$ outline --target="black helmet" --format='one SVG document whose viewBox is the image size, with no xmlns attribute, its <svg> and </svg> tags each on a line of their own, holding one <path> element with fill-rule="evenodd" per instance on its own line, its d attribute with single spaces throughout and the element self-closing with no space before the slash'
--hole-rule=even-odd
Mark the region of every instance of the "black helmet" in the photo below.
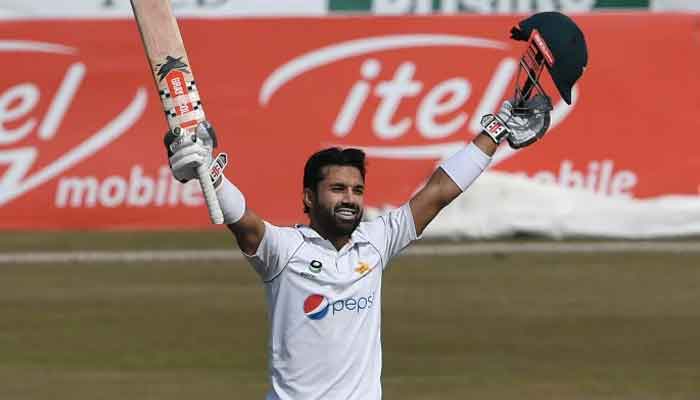
<svg viewBox="0 0 700 400">
<path fill-rule="evenodd" d="M 527 80 L 520 91 L 526 101 L 533 86 L 541 90 L 538 80 L 542 64 L 546 65 L 555 84 L 561 96 L 567 104 L 571 104 L 571 91 L 573 86 L 583 73 L 588 61 L 587 48 L 583 33 L 571 18 L 559 12 L 542 12 L 533 15 L 521 21 L 518 26 L 511 29 L 511 39 L 531 42 L 530 48 L 521 61 L 521 67 L 526 69 Z"/>
</svg>

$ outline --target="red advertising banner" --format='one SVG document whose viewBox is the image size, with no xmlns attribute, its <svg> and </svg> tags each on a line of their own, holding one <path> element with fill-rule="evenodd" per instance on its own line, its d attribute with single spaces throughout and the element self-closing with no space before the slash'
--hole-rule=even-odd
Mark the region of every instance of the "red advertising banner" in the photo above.
<svg viewBox="0 0 700 400">
<path fill-rule="evenodd" d="M 441 160 L 469 141 L 479 131 L 478 120 L 512 94 L 511 82 L 524 44 L 507 39 L 509 30 L 522 16 L 466 16 L 452 17 L 374 17 L 201 20 L 180 21 L 207 115 L 217 128 L 221 150 L 229 153 L 231 162 L 226 174 L 245 192 L 249 205 L 268 220 L 282 225 L 303 221 L 301 191 L 303 165 L 310 153 L 331 145 L 361 147 L 369 154 L 366 201 L 371 207 L 403 204 Z M 126 20 L 1 22 L 0 41 L 4 71 L 0 79 L 0 229 L 204 228 L 210 226 L 197 184 L 182 185 L 172 180 L 161 140 L 166 126 L 134 22 Z M 493 163 L 492 169 L 517 173 L 567 187 L 579 187 L 604 195 L 642 198 L 670 194 L 699 194 L 700 174 L 698 105 L 700 101 L 700 56 L 697 39 L 697 16 L 677 14 L 614 14 L 575 16 L 587 37 L 590 64 L 574 93 L 573 106 L 566 106 L 556 94 L 551 129 L 540 143 L 516 152 L 503 145 Z"/>
</svg>

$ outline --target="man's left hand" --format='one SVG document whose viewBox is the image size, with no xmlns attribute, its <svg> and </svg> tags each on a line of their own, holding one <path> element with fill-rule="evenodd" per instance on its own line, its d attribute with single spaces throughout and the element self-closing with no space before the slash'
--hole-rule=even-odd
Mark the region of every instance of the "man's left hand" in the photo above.
<svg viewBox="0 0 700 400">
<path fill-rule="evenodd" d="M 481 124 L 485 132 L 494 142 L 499 143 L 504 139 L 507 139 L 509 144 L 512 148 L 521 148 L 531 144 L 543 137 L 550 125 L 550 112 L 552 108 L 549 98 L 538 94 L 529 99 L 520 107 L 514 107 L 511 101 L 505 101 L 499 111 L 496 115 L 489 114 L 482 117 Z"/>
</svg>

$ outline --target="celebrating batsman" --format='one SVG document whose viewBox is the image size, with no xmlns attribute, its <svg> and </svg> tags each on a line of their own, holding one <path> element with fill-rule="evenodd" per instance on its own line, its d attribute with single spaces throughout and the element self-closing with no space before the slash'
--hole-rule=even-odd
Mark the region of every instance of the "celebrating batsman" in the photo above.
<svg viewBox="0 0 700 400">
<path fill-rule="evenodd" d="M 542 68 L 546 64 L 562 97 L 568 104 L 571 100 L 571 88 L 582 72 L 587 59 L 583 34 L 570 19 L 558 13 L 539 13 L 521 22 L 512 32 L 514 39 L 531 41 L 528 50 L 521 60 L 522 83 L 516 83 L 515 96 L 504 103 L 496 115 L 485 115 L 481 120 L 483 131 L 473 141 L 441 164 L 421 190 L 402 206 L 372 221 L 363 221 L 365 185 L 365 155 L 361 150 L 332 148 L 319 151 L 309 158 L 304 169 L 302 202 L 309 224 L 282 228 L 263 220 L 248 207 L 241 191 L 222 174 L 217 177 L 215 184 L 225 221 L 251 265 L 261 277 L 267 298 L 270 333 L 268 345 L 270 387 L 266 400 L 379 400 L 382 394 L 380 379 L 382 364 L 381 329 L 382 278 L 392 258 L 417 239 L 440 211 L 470 186 L 487 167 L 499 144 L 505 139 L 514 148 L 525 147 L 541 138 L 548 129 L 551 101 L 538 82 Z M 196 177 L 196 167 L 211 164 L 215 137 L 210 125 L 202 123 L 191 138 L 166 135 L 170 165 L 177 180 L 186 181 Z"/>
</svg>

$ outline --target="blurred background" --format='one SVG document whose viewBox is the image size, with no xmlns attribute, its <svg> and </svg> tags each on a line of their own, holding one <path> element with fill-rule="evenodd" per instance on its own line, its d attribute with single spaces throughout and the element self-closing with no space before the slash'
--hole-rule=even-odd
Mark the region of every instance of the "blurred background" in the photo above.
<svg viewBox="0 0 700 400">
<path fill-rule="evenodd" d="M 700 272 L 700 158 L 697 154 L 700 94 L 700 0 L 172 0 L 207 115 L 218 131 L 219 149 L 231 157 L 225 174 L 243 190 L 250 207 L 275 225 L 306 223 L 301 204 L 302 169 L 308 155 L 327 146 L 360 147 L 368 154 L 367 219 L 406 202 L 438 164 L 478 134 L 480 116 L 495 111 L 513 92 L 512 82 L 525 43 L 509 40 L 510 28 L 534 12 L 556 10 L 571 16 L 586 35 L 590 63 L 573 92 L 572 106 L 564 104 L 547 75 L 544 86 L 553 99 L 552 126 L 543 140 L 519 152 L 502 145 L 488 171 L 429 226 L 422 242 L 399 259 L 384 281 L 385 398 L 588 399 L 696 399 L 700 397 Z M 0 51 L 4 55 L 0 86 L 0 399 L 118 399 L 263 398 L 266 385 L 266 309 L 259 279 L 244 263 L 226 229 L 210 225 L 197 182 L 182 185 L 172 179 L 162 142 L 166 126 L 128 0 L 0 0 Z"/>
<path fill-rule="evenodd" d="M 560 238 L 585 236 L 643 238 L 695 235 L 700 231 L 700 162 L 693 143 L 700 124 L 695 116 L 700 99 L 697 2 L 668 0 L 429 1 L 423 0 L 331 1 L 254 1 L 173 1 L 207 115 L 219 132 L 220 150 L 231 154 L 228 174 L 244 190 L 251 206 L 273 223 L 288 225 L 305 220 L 299 201 L 303 163 L 311 153 L 331 145 L 360 147 L 368 153 L 368 216 L 403 204 L 443 158 L 448 157 L 480 132 L 479 119 L 513 95 L 513 80 L 525 43 L 509 40 L 509 29 L 530 13 L 554 9 L 570 14 L 586 34 L 590 65 L 575 88 L 571 107 L 562 101 L 547 75 L 545 83 L 555 106 L 547 139 L 523 151 L 501 148 L 487 174 L 428 228 L 426 238 L 489 238 L 523 233 Z M 5 1 L 0 4 L 5 72 L 0 97 L 0 230 L 210 229 L 197 185 L 179 185 L 170 177 L 161 139 L 166 128 L 128 1 Z"/>
</svg>

